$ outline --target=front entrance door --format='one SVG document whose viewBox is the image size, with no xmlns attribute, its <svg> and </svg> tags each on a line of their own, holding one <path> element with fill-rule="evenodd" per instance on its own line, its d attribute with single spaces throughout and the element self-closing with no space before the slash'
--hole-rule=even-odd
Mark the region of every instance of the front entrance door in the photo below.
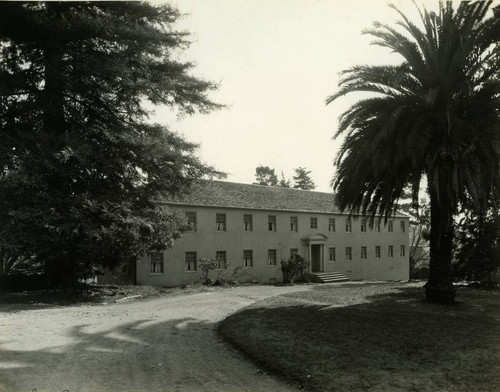
<svg viewBox="0 0 500 392">
<path fill-rule="evenodd" d="M 311 271 L 314 272 L 321 272 L 322 270 L 322 246 L 324 245 L 311 245 Z"/>
</svg>

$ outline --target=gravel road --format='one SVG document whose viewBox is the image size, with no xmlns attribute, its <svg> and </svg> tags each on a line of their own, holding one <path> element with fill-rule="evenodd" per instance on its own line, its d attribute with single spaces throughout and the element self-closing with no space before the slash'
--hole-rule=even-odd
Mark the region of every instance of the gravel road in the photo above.
<svg viewBox="0 0 500 392">
<path fill-rule="evenodd" d="M 17 392 L 31 392 L 162 391 L 190 392 L 199 391 L 292 391 L 292 388 L 266 374 L 218 340 L 215 334 L 216 323 L 234 312 L 259 300 L 272 296 L 296 291 L 307 290 L 312 286 L 299 285 L 290 287 L 255 286 L 220 289 L 210 292 L 159 298 L 126 303 L 91 306 L 84 305 L 41 309 L 23 310 L 18 308 L 0 313 L 0 391 Z"/>
</svg>

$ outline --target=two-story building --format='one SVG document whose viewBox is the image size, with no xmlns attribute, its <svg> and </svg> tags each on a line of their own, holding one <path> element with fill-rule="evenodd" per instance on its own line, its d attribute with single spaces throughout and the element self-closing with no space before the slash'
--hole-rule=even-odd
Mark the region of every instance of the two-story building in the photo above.
<svg viewBox="0 0 500 392">
<path fill-rule="evenodd" d="M 137 258 L 135 277 L 137 284 L 164 286 L 176 286 L 191 283 L 200 279 L 199 258 L 216 259 L 220 270 L 240 266 L 251 270 L 254 277 L 262 283 L 282 280 L 280 261 L 294 253 L 298 253 L 310 262 L 310 272 L 340 272 L 353 280 L 405 280 L 409 279 L 408 235 L 409 218 L 402 215 L 391 217 L 387 222 L 377 221 L 372 225 L 365 219 L 352 217 L 335 209 L 334 194 L 285 188 L 212 181 L 195 187 L 192 193 L 179 200 L 166 202 L 171 209 L 184 211 L 191 227 L 171 249 Z"/>
</svg>

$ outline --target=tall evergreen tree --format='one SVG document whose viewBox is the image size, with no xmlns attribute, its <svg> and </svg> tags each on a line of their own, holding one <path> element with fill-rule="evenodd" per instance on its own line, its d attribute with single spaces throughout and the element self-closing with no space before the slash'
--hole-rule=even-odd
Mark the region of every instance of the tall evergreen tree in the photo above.
<svg viewBox="0 0 500 392">
<path fill-rule="evenodd" d="M 154 6 L 144 2 L 0 2 L 0 171 L 0 205 L 1 247 L 44 263 L 51 284 L 73 283 L 79 278 L 89 276 L 96 264 L 113 266 L 127 257 L 170 246 L 183 230 L 184 220 L 157 202 L 165 196 L 173 196 L 187 191 L 194 180 L 217 173 L 202 163 L 195 155 L 197 146 L 186 141 L 163 125 L 149 123 L 146 104 L 165 105 L 180 114 L 205 113 L 218 108 L 206 95 L 215 85 L 191 75 L 192 64 L 178 61 L 178 54 L 189 45 L 187 32 L 174 31 L 173 24 L 181 14 L 170 5 Z"/>
<path fill-rule="evenodd" d="M 336 161 L 338 168 L 334 184 L 340 208 L 365 215 L 390 215 L 407 184 L 412 184 L 414 197 L 417 197 L 421 179 L 426 178 L 431 210 L 430 253 L 430 273 L 426 288 L 427 299 L 431 301 L 454 302 L 453 280 L 451 267 L 454 218 L 460 203 L 470 199 L 472 207 L 478 212 L 497 200 L 500 186 L 500 113 L 499 46 L 495 44 L 499 36 L 499 19 L 488 15 L 492 1 L 461 1 L 455 11 L 451 2 L 444 3 L 438 14 L 425 10 L 421 11 L 422 31 L 396 8 L 402 20 L 397 24 L 404 29 L 404 34 L 394 27 L 377 23 L 367 33 L 375 37 L 375 43 L 402 56 L 403 63 L 393 66 L 356 66 L 343 72 L 338 92 L 326 100 L 329 104 L 345 94 L 362 91 L 374 94 L 351 106 L 341 117 L 337 136 L 345 133 L 346 137 Z"/>
<path fill-rule="evenodd" d="M 290 180 L 285 178 L 283 171 L 281 171 L 281 178 L 278 182 L 277 186 L 286 188 L 290 188 L 291 187 Z"/>
<path fill-rule="evenodd" d="M 306 170 L 306 168 L 299 167 L 295 169 L 295 174 L 293 178 L 294 183 L 293 188 L 305 190 L 310 190 L 315 189 L 316 186 L 315 186 L 314 182 L 310 176 L 311 171 Z"/>
</svg>

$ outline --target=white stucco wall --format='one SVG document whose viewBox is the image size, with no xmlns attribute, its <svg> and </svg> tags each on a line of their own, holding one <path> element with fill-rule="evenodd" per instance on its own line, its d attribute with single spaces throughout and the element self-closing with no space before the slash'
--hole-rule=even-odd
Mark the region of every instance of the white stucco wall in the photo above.
<svg viewBox="0 0 500 392">
<path fill-rule="evenodd" d="M 320 213 L 271 211 L 185 206 L 178 209 L 197 212 L 197 231 L 183 233 L 183 238 L 176 242 L 172 248 L 164 252 L 164 273 L 150 274 L 148 257 L 139 258 L 137 265 L 137 284 L 145 284 L 163 286 L 176 286 L 190 283 L 199 279 L 202 272 L 185 271 L 185 252 L 197 252 L 197 258 L 215 258 L 216 251 L 226 251 L 228 262 L 234 267 L 243 265 L 243 250 L 253 250 L 253 271 L 260 282 L 281 281 L 280 260 L 290 256 L 290 248 L 297 248 L 301 256 L 310 259 L 309 243 L 303 239 L 322 233 L 327 239 L 311 242 L 315 244 L 323 244 L 323 262 L 321 269 L 326 272 L 341 272 L 353 280 L 408 280 L 409 251 L 408 218 L 398 217 L 393 219 L 393 233 L 388 232 L 388 227 L 382 223 L 380 233 L 368 226 L 366 232 L 361 232 L 361 219 L 352 220 L 352 232 L 346 234 L 345 227 L 346 215 Z M 226 213 L 226 231 L 216 231 L 216 213 Z M 253 218 L 253 232 L 244 232 L 243 215 L 251 214 Z M 275 249 L 277 254 L 277 266 L 268 266 L 268 249 Z M 276 232 L 268 231 L 268 215 L 276 216 Z M 298 217 L 298 232 L 290 231 L 290 216 Z M 329 232 L 328 227 L 329 218 L 336 218 L 336 232 Z M 329 247 L 336 247 L 336 262 L 329 262 Z M 345 247 L 352 247 L 352 261 L 345 261 Z M 318 221 L 318 229 L 310 229 L 310 217 L 316 217 Z M 367 259 L 361 259 L 361 246 L 367 246 Z M 381 258 L 375 258 L 375 246 L 381 246 Z M 392 258 L 388 257 L 388 245 L 393 245 L 394 253 Z M 405 246 L 405 256 L 400 256 L 400 246 Z M 405 232 L 401 231 L 400 221 L 405 220 Z"/>
</svg>

